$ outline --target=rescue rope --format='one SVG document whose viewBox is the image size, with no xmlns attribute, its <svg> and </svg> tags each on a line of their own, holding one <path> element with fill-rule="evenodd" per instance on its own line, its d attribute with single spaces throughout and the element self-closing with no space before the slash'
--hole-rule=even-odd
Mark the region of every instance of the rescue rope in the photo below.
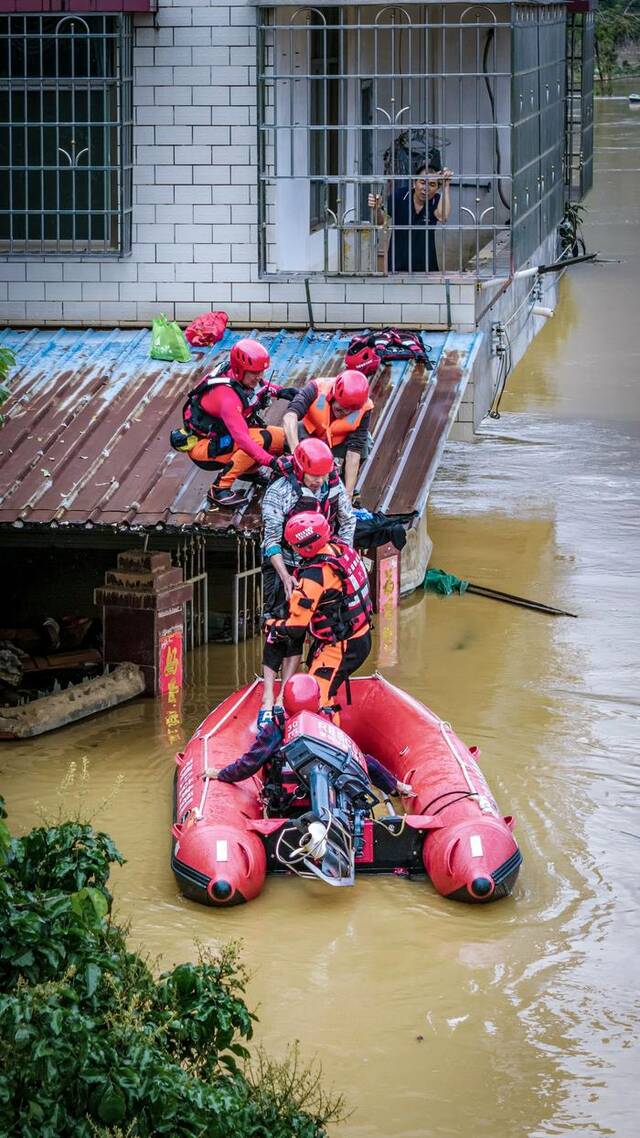
<svg viewBox="0 0 640 1138">
<path fill-rule="evenodd" d="M 450 752 L 456 760 L 462 772 L 470 792 L 468 796 L 476 799 L 480 809 L 483 813 L 489 813 L 495 816 L 497 813 L 495 806 L 487 795 L 477 788 L 471 780 L 466 763 L 464 759 L 449 737 L 447 731 L 453 733 L 453 729 L 450 723 L 446 721 L 440 721 L 440 730 Z"/>
<path fill-rule="evenodd" d="M 453 756 L 458 764 L 461 770 L 467 786 L 472 794 L 477 794 L 478 792 L 471 780 L 465 764 L 457 749 L 453 744 L 446 731 L 453 733 L 453 729 L 450 723 L 446 721 L 440 721 L 440 732 L 450 752 Z"/>
<path fill-rule="evenodd" d="M 467 791 L 460 794 L 457 798 L 445 803 L 435 811 L 434 810 L 433 816 L 437 815 L 445 809 L 463 800 L 470 798 L 477 798 L 478 796 L 476 792 L 472 793 Z"/>
<path fill-rule="evenodd" d="M 257 677 L 253 682 L 222 718 L 204 735 L 200 737 L 202 742 L 204 755 L 205 770 L 207 766 L 206 757 L 206 748 L 209 740 L 235 712 L 261 681 Z M 207 775 L 203 779 L 204 784 L 201 798 L 199 806 L 194 808 L 195 815 L 198 820 L 202 819 L 211 778 Z"/>
<path fill-rule="evenodd" d="M 469 791 L 462 788 L 455 788 L 444 792 L 433 798 L 424 809 L 424 813 L 429 813 L 432 806 L 443 798 L 453 795 L 459 795 L 457 801 L 465 797 L 471 797 L 471 793 Z M 434 813 L 439 813 L 441 809 L 444 809 L 450 803 L 446 803 Z"/>
</svg>

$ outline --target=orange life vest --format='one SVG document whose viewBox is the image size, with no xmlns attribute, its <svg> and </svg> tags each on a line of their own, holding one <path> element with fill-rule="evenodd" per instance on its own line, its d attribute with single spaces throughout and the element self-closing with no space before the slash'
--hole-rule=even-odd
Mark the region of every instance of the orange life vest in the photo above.
<svg viewBox="0 0 640 1138">
<path fill-rule="evenodd" d="M 313 567 L 330 566 L 342 583 L 341 595 L 334 597 L 330 596 L 319 603 L 311 619 L 310 632 L 316 639 L 333 643 L 345 640 L 355 636 L 369 628 L 373 610 L 369 590 L 367 572 L 361 558 L 355 550 L 339 539 L 332 539 L 329 546 L 331 553 L 318 554 L 304 562 L 296 574 L 303 578 Z"/>
<path fill-rule="evenodd" d="M 361 408 L 350 412 L 345 416 L 332 419 L 331 410 L 331 400 L 336 382 L 335 378 L 315 379 L 318 394 L 302 421 L 305 428 L 309 434 L 326 441 L 331 449 L 344 443 L 350 434 L 359 427 L 366 413 L 373 409 L 373 403 L 369 398 Z"/>
</svg>

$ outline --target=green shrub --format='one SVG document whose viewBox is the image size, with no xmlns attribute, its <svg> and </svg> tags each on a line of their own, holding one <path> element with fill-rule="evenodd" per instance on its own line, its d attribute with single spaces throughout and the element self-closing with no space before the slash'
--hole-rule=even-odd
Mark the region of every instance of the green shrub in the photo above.
<svg viewBox="0 0 640 1138">
<path fill-rule="evenodd" d="M 282 1066 L 259 1057 L 254 1068 L 246 1064 L 254 1019 L 243 999 L 246 977 L 233 944 L 214 954 L 200 948 L 197 963 L 184 963 L 156 978 L 147 960 L 128 949 L 126 930 L 113 922 L 107 885 L 110 865 L 124 861 L 109 837 L 77 822 L 37 829 L 19 840 L 9 836 L 0 799 L 0 1133 L 7 1138 L 117 1138 L 228 1138 L 322 1138 L 327 1123 L 339 1116 L 341 1103 L 323 1096 L 318 1075 L 298 1064 L 297 1052 Z"/>
</svg>

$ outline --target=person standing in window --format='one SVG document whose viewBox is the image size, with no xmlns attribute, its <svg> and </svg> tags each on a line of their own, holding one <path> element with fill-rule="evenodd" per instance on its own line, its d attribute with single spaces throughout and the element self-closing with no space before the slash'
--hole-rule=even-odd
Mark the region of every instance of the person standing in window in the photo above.
<svg viewBox="0 0 640 1138">
<path fill-rule="evenodd" d="M 446 168 L 438 170 L 423 163 L 418 169 L 409 190 L 403 185 L 397 185 L 387 200 L 387 212 L 391 219 L 392 229 L 388 258 L 389 272 L 410 272 L 419 273 L 439 271 L 435 241 L 435 226 L 448 220 L 451 208 L 450 183 L 453 172 Z M 380 225 L 384 224 L 385 213 L 382 207 L 382 195 L 370 193 L 368 197 L 368 206 L 376 212 L 376 222 Z"/>
</svg>

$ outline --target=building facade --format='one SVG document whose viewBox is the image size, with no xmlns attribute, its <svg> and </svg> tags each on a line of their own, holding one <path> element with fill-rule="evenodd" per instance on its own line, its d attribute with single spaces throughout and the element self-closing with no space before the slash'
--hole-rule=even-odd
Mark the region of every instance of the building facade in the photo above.
<svg viewBox="0 0 640 1138">
<path fill-rule="evenodd" d="M 590 96 L 572 102 L 571 132 L 567 127 L 567 5 L 559 3 L 304 6 L 162 0 L 152 12 L 148 0 L 32 0 L 0 0 L 0 184 L 0 306 L 10 323 L 144 324 L 161 311 L 183 322 L 210 308 L 224 308 L 236 324 L 257 327 L 397 324 L 473 330 L 492 291 L 518 269 L 555 256 L 555 231 L 568 196 L 567 171 L 579 167 L 580 190 L 588 188 L 589 166 L 582 166 L 583 120 Z M 411 175 L 423 164 L 452 170 L 450 219 L 433 227 L 436 255 L 427 272 L 393 264 L 392 245 L 411 222 L 389 207 L 382 222 L 368 204 L 370 192 L 386 201 L 410 193 Z M 585 67 L 573 67 L 570 83 L 582 89 Z M 581 50 L 593 51 L 588 32 L 580 37 Z"/>
</svg>

